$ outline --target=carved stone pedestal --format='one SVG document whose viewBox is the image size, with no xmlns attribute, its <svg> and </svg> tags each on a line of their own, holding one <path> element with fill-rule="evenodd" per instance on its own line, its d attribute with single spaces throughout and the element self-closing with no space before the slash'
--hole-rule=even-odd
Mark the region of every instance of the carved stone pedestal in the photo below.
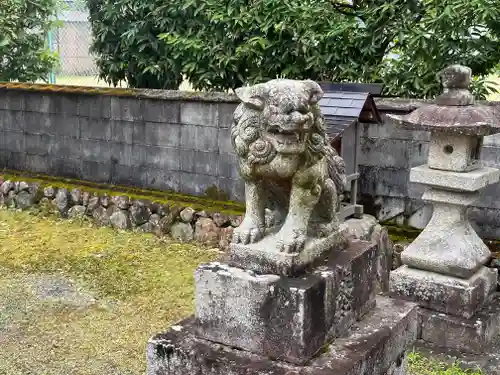
<svg viewBox="0 0 500 375">
<path fill-rule="evenodd" d="M 442 313 L 422 308 L 419 309 L 419 338 L 425 341 L 433 343 L 437 346 L 447 348 L 453 348 L 461 351 L 482 354 L 486 348 L 490 348 L 497 335 L 500 324 L 500 294 L 496 293 L 470 318 L 465 318 Z"/>
<path fill-rule="evenodd" d="M 385 297 L 376 297 L 377 306 L 366 315 L 363 320 L 354 324 L 348 334 L 325 345 L 319 353 L 304 365 L 297 365 L 278 359 L 272 359 L 266 356 L 209 341 L 196 336 L 197 326 L 193 318 L 182 321 L 165 333 L 154 336 L 149 340 L 147 349 L 148 375 L 315 375 L 406 375 L 406 352 L 415 340 L 417 332 L 417 308 L 413 303 L 399 302 Z"/>
<path fill-rule="evenodd" d="M 442 347 L 456 349 L 468 352 L 480 353 L 489 345 L 498 333 L 500 325 L 500 294 L 495 293 L 497 276 L 497 271 L 483 266 L 470 279 L 462 279 L 404 266 L 390 273 L 391 296 L 419 303 L 419 333 L 418 338 Z"/>
<path fill-rule="evenodd" d="M 352 243 L 348 251 L 333 252 L 330 258 L 321 265 L 301 277 L 294 278 L 274 275 L 262 275 L 218 263 L 214 263 L 199 267 L 195 273 L 196 293 L 196 332 L 199 337 L 273 358 L 277 358 L 302 365 L 318 352 L 326 341 L 346 333 L 352 324 L 373 307 L 375 302 L 375 290 L 377 249 L 375 245 L 359 241 Z"/>
<path fill-rule="evenodd" d="M 353 239 L 344 251 L 331 249 L 329 257 L 299 277 L 291 277 L 257 273 L 219 263 L 212 263 L 199 267 L 195 273 L 196 293 L 196 305 L 195 316 L 177 324 L 164 334 L 153 337 L 148 344 L 148 375 L 261 374 L 405 375 L 406 351 L 417 336 L 417 308 L 415 304 L 375 296 L 378 254 L 376 245 Z"/>
</svg>

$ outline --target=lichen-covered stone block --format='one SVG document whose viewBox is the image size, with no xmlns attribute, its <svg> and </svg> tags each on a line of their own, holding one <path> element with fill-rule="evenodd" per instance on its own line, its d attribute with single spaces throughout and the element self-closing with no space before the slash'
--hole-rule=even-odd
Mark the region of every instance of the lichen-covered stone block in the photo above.
<svg viewBox="0 0 500 375">
<path fill-rule="evenodd" d="M 468 279 L 462 279 L 454 277 L 437 274 L 433 272 L 415 269 L 409 267 L 405 265 L 391 272 L 390 277 L 390 291 L 393 296 L 416 302 L 422 307 L 434 310 L 435 311 L 466 318 L 471 318 L 477 311 L 485 303 L 496 288 L 497 282 L 497 271 L 494 269 L 483 267 L 473 276 Z"/>
<path fill-rule="evenodd" d="M 422 340 L 432 343 L 440 347 L 450 348 L 473 353 L 483 353 L 492 343 L 495 337 L 497 337 L 500 330 L 500 296 L 497 292 L 474 316 L 468 319 L 441 313 L 421 308 L 419 309 L 420 335 Z"/>
<path fill-rule="evenodd" d="M 499 181 L 500 174 L 500 170 L 486 167 L 470 171 L 466 173 L 433 169 L 426 165 L 411 168 L 410 175 L 410 181 L 414 183 L 429 185 L 434 187 L 467 192 L 474 192 Z"/>
<path fill-rule="evenodd" d="M 168 332 L 154 336 L 149 341 L 147 349 L 147 375 L 154 375 L 280 375 L 406 375 L 406 353 L 417 337 L 417 308 L 415 304 L 377 296 L 377 306 L 360 321 L 355 323 L 350 332 L 328 345 L 305 365 L 299 365 L 288 363 L 281 358 L 275 359 L 197 338 L 194 333 L 195 324 L 193 318 L 186 319 L 171 328 Z"/>
<path fill-rule="evenodd" d="M 312 265 L 315 261 L 323 259 L 333 251 L 342 251 L 347 246 L 346 233 L 345 227 L 323 238 L 307 238 L 305 242 L 304 247 L 300 252 L 285 252 L 281 251 L 276 247 L 276 243 L 279 239 L 276 233 L 265 236 L 260 242 L 250 244 L 232 243 L 229 250 L 229 263 L 234 266 L 239 267 L 261 273 L 269 273 L 290 276 L 294 276 L 299 274 L 306 268 Z"/>
<path fill-rule="evenodd" d="M 274 358 L 278 358 L 297 363 L 304 363 L 320 350 L 327 339 L 344 334 L 354 322 L 360 318 L 374 305 L 377 264 L 377 246 L 367 242 L 355 241 L 344 251 L 333 252 L 328 260 L 303 277 L 293 278 L 268 274 L 263 275 L 218 263 L 213 263 L 199 267 L 195 273 L 196 293 L 196 332 L 200 337 Z"/>
</svg>

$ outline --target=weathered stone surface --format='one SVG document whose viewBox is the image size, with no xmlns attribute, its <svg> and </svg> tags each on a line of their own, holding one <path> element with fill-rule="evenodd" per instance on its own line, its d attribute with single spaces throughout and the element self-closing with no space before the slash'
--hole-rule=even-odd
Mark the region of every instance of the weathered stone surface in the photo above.
<svg viewBox="0 0 500 375">
<path fill-rule="evenodd" d="M 223 227 L 227 226 L 230 222 L 229 216 L 218 212 L 215 212 L 212 216 L 212 218 L 215 224 L 219 227 Z"/>
<path fill-rule="evenodd" d="M 199 218 L 210 218 L 210 214 L 206 211 L 204 210 L 200 210 L 202 211 L 197 211 L 196 213 L 196 217 Z"/>
<path fill-rule="evenodd" d="M 161 218 L 159 214 L 152 214 L 149 219 L 149 222 L 155 226 L 158 226 L 160 222 Z"/>
<path fill-rule="evenodd" d="M 401 253 L 407 248 L 409 244 L 407 243 L 395 243 L 393 247 L 392 269 L 393 270 L 398 268 L 402 266 L 403 264 L 401 258 Z"/>
<path fill-rule="evenodd" d="M 217 246 L 218 244 L 220 229 L 215 224 L 212 219 L 208 218 L 199 218 L 195 224 L 195 228 L 194 239 L 199 242 L 205 243 L 209 245 Z"/>
<path fill-rule="evenodd" d="M 51 186 L 48 186 L 44 188 L 44 196 L 50 199 L 52 199 L 54 198 L 56 193 L 55 189 Z M 2 187 L 3 189 L 3 186 Z"/>
<path fill-rule="evenodd" d="M 187 223 L 179 222 L 174 224 L 173 224 L 169 231 L 170 231 L 170 234 L 173 238 L 182 242 L 185 242 L 192 241 L 194 237 L 194 231 L 191 225 Z"/>
<path fill-rule="evenodd" d="M 500 170 L 486 167 L 467 172 L 467 173 L 447 171 L 443 171 L 429 168 L 426 164 L 421 166 L 412 168 L 410 174 L 410 182 L 428 185 L 439 188 L 445 188 L 467 192 L 475 192 L 491 184 L 498 182 L 500 178 Z"/>
<path fill-rule="evenodd" d="M 274 275 L 257 275 L 253 272 L 217 263 L 200 266 L 195 273 L 196 294 L 195 301 L 198 332 L 200 337 L 275 358 L 280 358 L 296 363 L 303 363 L 315 354 L 329 338 L 337 337 L 345 333 L 352 324 L 373 306 L 377 265 L 377 246 L 367 242 L 355 241 L 344 251 L 332 252 L 330 259 L 307 275 L 300 278 L 291 278 Z"/>
<path fill-rule="evenodd" d="M 4 201 L 5 205 L 9 208 L 16 208 L 16 195 L 14 190 L 10 190 L 5 197 Z"/>
<path fill-rule="evenodd" d="M 19 181 L 17 186 L 16 188 L 16 192 L 18 193 L 24 191 L 28 191 L 30 188 L 29 184 L 23 181 Z"/>
<path fill-rule="evenodd" d="M 168 206 L 164 205 L 162 210 L 164 214 L 159 223 L 159 227 L 161 231 L 161 232 L 166 234 L 170 233 L 172 225 L 177 221 L 179 220 L 179 216 L 180 212 L 184 209 L 180 206 Z"/>
<path fill-rule="evenodd" d="M 234 266 L 264 274 L 274 274 L 290 276 L 298 274 L 316 260 L 326 257 L 331 251 L 339 251 L 347 247 L 347 241 L 345 235 L 346 227 L 342 226 L 343 230 L 334 232 L 330 235 L 324 238 L 318 239 L 313 239 L 309 238 L 306 242 L 302 251 L 298 253 L 294 252 L 291 253 L 280 251 L 275 245 L 279 239 L 272 235 L 265 236 L 264 239 L 256 243 L 245 245 L 237 243 L 230 243 L 228 263 Z"/>
<path fill-rule="evenodd" d="M 9 191 L 14 190 L 14 182 L 10 181 L 11 180 L 7 180 L 5 181 L 4 181 L 1 187 L 2 194 L 5 195 L 9 194 Z"/>
<path fill-rule="evenodd" d="M 408 115 L 404 116 L 389 116 L 399 123 L 403 125 L 408 129 L 421 130 L 426 130 L 434 132 L 443 132 L 447 134 L 458 134 L 472 136 L 483 136 L 498 133 L 500 129 L 500 121 L 497 117 L 494 110 L 488 106 L 480 105 L 474 105 L 474 97 L 469 90 L 471 78 L 471 68 L 459 65 L 451 65 L 443 70 L 440 75 L 443 83 L 444 92 L 435 99 L 435 104 L 432 104 L 420 107 Z"/>
<path fill-rule="evenodd" d="M 171 232 L 171 228 L 175 220 L 168 215 L 166 216 L 161 218 L 159 223 L 158 227 L 161 232 L 162 233 L 167 234 Z"/>
<path fill-rule="evenodd" d="M 124 210 L 128 210 L 130 206 L 130 200 L 128 196 L 118 196 L 117 199 L 116 204 L 119 209 Z"/>
<path fill-rule="evenodd" d="M 83 197 L 82 193 L 80 189 L 75 188 L 71 190 L 70 197 L 70 203 L 73 205 L 82 205 L 83 201 Z"/>
<path fill-rule="evenodd" d="M 377 278 L 380 290 L 386 293 L 389 289 L 389 274 L 392 268 L 393 248 L 393 244 L 389 237 L 387 228 L 382 227 L 374 216 L 365 214 L 360 218 L 351 218 L 345 221 L 345 223 L 348 229 L 348 234 L 361 240 L 373 242 L 373 243 L 377 244 L 379 253 L 378 264 Z"/>
<path fill-rule="evenodd" d="M 112 217 L 110 216 L 121 209 L 118 208 L 118 207 L 113 204 L 111 204 L 107 207 L 106 211 L 107 209 L 108 216 Z"/>
<path fill-rule="evenodd" d="M 101 198 L 100 201 L 101 206 L 105 208 L 107 208 L 109 207 L 111 203 L 111 199 L 109 195 L 105 193 Z"/>
<path fill-rule="evenodd" d="M 86 211 L 86 207 L 82 205 L 73 205 L 68 211 L 68 218 L 73 219 L 77 218 L 81 218 L 85 216 Z"/>
<path fill-rule="evenodd" d="M 232 237 L 234 229 L 234 228 L 230 226 L 228 227 L 221 228 L 219 235 L 219 250 L 224 251 L 228 250 Z"/>
<path fill-rule="evenodd" d="M 170 210 L 170 206 L 166 204 L 163 204 L 159 206 L 157 212 L 158 215 L 163 218 L 165 216 L 169 214 Z"/>
<path fill-rule="evenodd" d="M 132 228 L 132 224 L 129 216 L 127 211 L 119 209 L 112 213 L 109 219 L 110 224 L 113 228 L 118 229 L 124 230 Z"/>
<path fill-rule="evenodd" d="M 141 231 L 148 233 L 154 233 L 156 226 L 150 222 L 149 221 L 143 224 L 139 227 Z"/>
<path fill-rule="evenodd" d="M 467 205 L 474 201 L 477 197 L 476 193 L 468 194 L 431 189 L 425 193 L 423 198 L 432 202 L 434 207 L 431 219 L 426 227 L 419 235 L 405 250 L 401 255 L 402 262 L 411 267 L 461 278 L 469 278 L 481 267 L 487 263 L 491 255 L 490 251 L 468 221 L 466 213 Z"/>
<path fill-rule="evenodd" d="M 69 194 L 68 190 L 64 188 L 60 188 L 57 192 L 56 196 L 54 199 L 54 203 L 59 212 L 62 216 L 66 216 L 68 210 L 70 206 L 69 198 Z"/>
<path fill-rule="evenodd" d="M 179 215 L 181 220 L 185 223 L 190 223 L 192 222 L 194 217 L 195 211 L 193 208 L 189 207 L 187 207 L 181 211 Z"/>
<path fill-rule="evenodd" d="M 417 334 L 417 310 L 416 305 L 377 296 L 377 306 L 359 322 L 355 323 L 351 332 L 344 337 L 336 340 L 321 353 L 304 366 L 290 364 L 279 360 L 274 360 L 248 352 L 217 344 L 195 337 L 193 319 L 189 318 L 172 327 L 167 333 L 156 335 L 149 340 L 147 351 L 147 375 L 261 375 L 265 374 L 284 375 L 404 375 L 405 353 L 416 338 Z"/>
<path fill-rule="evenodd" d="M 93 211 L 99 207 L 100 207 L 100 199 L 98 195 L 94 195 L 89 198 L 87 206 L 87 211 L 89 215 L 92 215 Z"/>
<path fill-rule="evenodd" d="M 110 224 L 110 218 L 109 214 L 105 208 L 101 206 L 98 206 L 97 208 L 92 211 L 92 216 L 95 221 L 98 225 L 105 226 L 109 226 Z"/>
<path fill-rule="evenodd" d="M 405 265 L 391 272 L 390 277 L 390 293 L 395 297 L 416 302 L 422 307 L 427 308 L 432 310 L 466 318 L 471 318 L 495 290 L 497 281 L 497 274 L 496 270 L 485 267 L 481 268 L 475 275 L 466 280 L 449 276 L 440 275 L 432 272 L 409 268 Z"/>
<path fill-rule="evenodd" d="M 470 156 L 474 153 L 475 144 L 477 140 L 475 137 L 468 137 L 458 134 L 436 133 L 432 135 L 430 140 L 428 162 L 428 167 L 435 169 L 452 171 L 463 172 L 473 169 L 477 169 L 480 165 L 477 160 L 473 163 Z"/>
<path fill-rule="evenodd" d="M 87 207 L 91 198 L 91 194 L 89 192 L 85 191 L 82 194 L 82 205 L 86 207 Z"/>
<path fill-rule="evenodd" d="M 130 218 L 132 222 L 133 225 L 138 226 L 139 226 L 149 221 L 150 215 L 151 217 L 151 212 L 149 208 L 141 201 L 137 200 L 132 203 L 132 204 L 130 208 Z"/>
<path fill-rule="evenodd" d="M 419 309 L 420 338 L 441 347 L 456 349 L 463 351 L 481 354 L 488 350 L 489 347 L 500 331 L 500 296 L 497 292 L 473 317 L 467 319 L 446 314 L 440 313 L 422 308 Z"/>
<path fill-rule="evenodd" d="M 243 216 L 237 215 L 233 215 L 231 216 L 230 217 L 230 225 L 233 227 L 238 227 L 241 223 L 243 219 Z"/>
<path fill-rule="evenodd" d="M 15 197 L 16 205 L 17 208 L 24 210 L 31 207 L 34 203 L 34 198 L 32 194 L 25 190 L 21 190 Z"/>
<path fill-rule="evenodd" d="M 9 192 L 9 191 L 14 189 L 14 184 L 12 181 L 8 180 L 7 180 L 3 182 L 0 188 L 3 195 L 7 195 Z"/>
<path fill-rule="evenodd" d="M 268 82 L 249 87 L 242 87 L 235 90 L 242 103 L 236 109 L 230 135 L 238 161 L 239 169 L 245 184 L 246 213 L 242 223 L 234 230 L 231 251 L 247 262 L 265 263 L 270 265 L 270 269 L 260 270 L 265 273 L 274 273 L 276 269 L 290 268 L 293 263 L 304 267 L 322 255 L 324 248 L 332 245 L 332 240 L 339 232 L 339 219 L 340 199 L 346 183 L 345 163 L 330 144 L 322 123 L 323 119 L 318 103 L 324 93 L 316 82 L 309 80 L 302 81 L 282 79 L 275 79 Z M 266 220 L 266 209 L 279 213 L 280 220 Z M 291 259 L 299 259 L 290 261 L 289 254 L 295 254 Z"/>
</svg>

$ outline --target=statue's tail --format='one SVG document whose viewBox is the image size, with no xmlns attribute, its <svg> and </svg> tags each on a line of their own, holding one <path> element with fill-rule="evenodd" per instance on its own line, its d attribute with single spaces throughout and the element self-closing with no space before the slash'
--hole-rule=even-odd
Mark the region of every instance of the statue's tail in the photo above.
<svg viewBox="0 0 500 375">
<path fill-rule="evenodd" d="M 328 168 L 329 176 L 333 181 L 335 185 L 338 196 L 344 192 L 347 179 L 346 173 L 345 162 L 337 153 L 333 148 L 327 148 Z"/>
</svg>

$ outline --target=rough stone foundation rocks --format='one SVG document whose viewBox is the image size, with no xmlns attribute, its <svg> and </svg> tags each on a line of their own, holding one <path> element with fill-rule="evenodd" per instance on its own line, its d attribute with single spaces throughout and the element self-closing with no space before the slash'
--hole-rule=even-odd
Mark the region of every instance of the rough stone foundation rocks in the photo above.
<svg viewBox="0 0 500 375">
<path fill-rule="evenodd" d="M 218 212 L 195 211 L 195 209 L 177 204 L 165 204 L 143 200 L 134 200 L 125 195 L 110 196 L 106 194 L 101 195 L 78 189 L 56 188 L 52 186 L 48 186 L 41 188 L 39 184 L 33 184 L 22 181 L 16 181 L 4 180 L 0 175 L 0 206 L 25 210 L 31 207 L 47 208 L 58 213 L 63 217 L 73 219 L 88 216 L 97 224 L 103 226 L 110 226 L 116 229 L 123 230 L 136 229 L 141 231 L 154 233 L 159 236 L 170 234 L 173 238 L 185 242 L 195 240 L 212 247 L 217 246 L 222 250 L 227 249 L 231 238 L 233 229 L 241 223 L 241 217 L 237 215 L 229 215 Z"/>
</svg>

